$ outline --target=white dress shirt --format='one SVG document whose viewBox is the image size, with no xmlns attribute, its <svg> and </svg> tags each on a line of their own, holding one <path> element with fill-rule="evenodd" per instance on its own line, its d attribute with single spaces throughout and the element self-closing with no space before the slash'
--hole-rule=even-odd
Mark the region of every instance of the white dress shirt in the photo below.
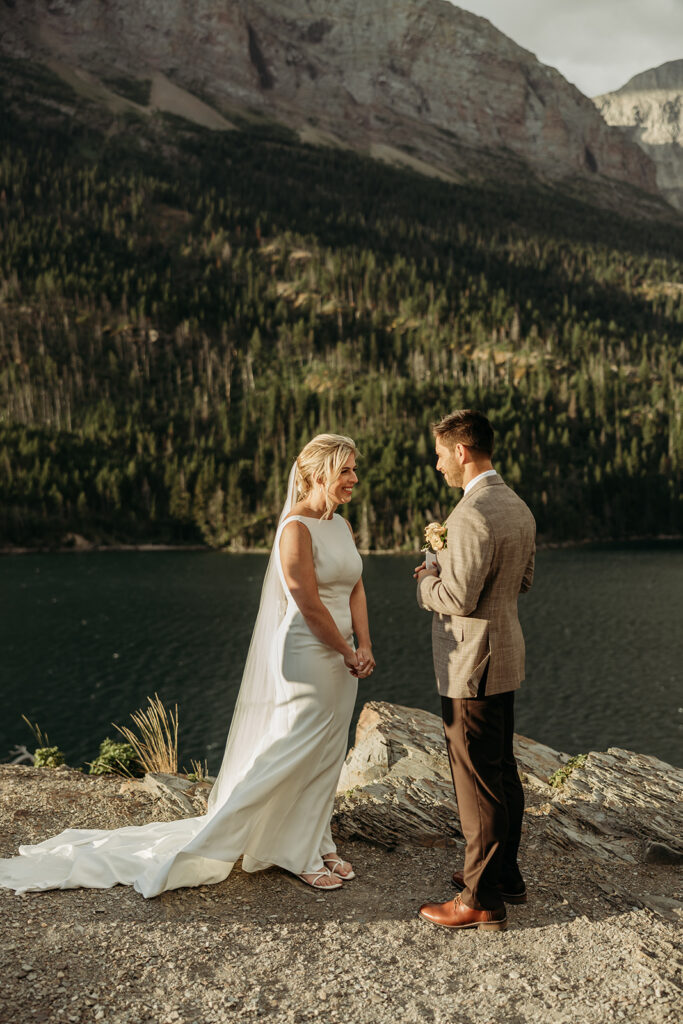
<svg viewBox="0 0 683 1024">
<path fill-rule="evenodd" d="M 494 469 L 490 469 L 492 470 L 485 471 L 481 473 L 471 480 L 467 484 L 464 489 L 464 494 L 463 496 L 467 494 L 470 489 L 480 480 L 486 477 L 490 476 L 497 475 L 497 471 Z"/>
</svg>

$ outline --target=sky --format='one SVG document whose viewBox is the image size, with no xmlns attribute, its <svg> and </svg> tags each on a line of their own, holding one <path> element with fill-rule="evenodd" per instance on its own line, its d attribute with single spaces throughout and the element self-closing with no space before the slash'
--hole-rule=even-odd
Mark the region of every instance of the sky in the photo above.
<svg viewBox="0 0 683 1024">
<path fill-rule="evenodd" d="M 634 75 L 672 60 L 683 59 L 683 0 L 461 0 L 455 4 L 485 18 L 520 45 L 534 53 L 541 62 L 552 66 L 589 97 L 620 88 Z"/>
</svg>

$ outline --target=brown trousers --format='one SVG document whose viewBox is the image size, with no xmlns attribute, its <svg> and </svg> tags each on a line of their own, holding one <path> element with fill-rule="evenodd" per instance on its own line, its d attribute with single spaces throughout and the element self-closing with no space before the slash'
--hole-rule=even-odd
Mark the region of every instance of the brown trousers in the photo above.
<svg viewBox="0 0 683 1024">
<path fill-rule="evenodd" d="M 517 862 L 524 807 L 524 795 L 513 752 L 514 716 L 514 691 L 482 697 L 485 686 L 484 680 L 476 699 L 459 699 L 442 697 L 442 714 L 451 770 L 462 830 L 466 842 L 462 899 L 467 906 L 479 910 L 495 910 L 503 906 L 500 890 L 517 891 L 523 882 Z"/>
</svg>

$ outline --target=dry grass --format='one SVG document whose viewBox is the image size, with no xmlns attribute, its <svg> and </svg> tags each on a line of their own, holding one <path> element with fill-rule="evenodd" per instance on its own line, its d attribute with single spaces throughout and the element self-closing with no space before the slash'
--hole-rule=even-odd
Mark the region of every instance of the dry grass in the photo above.
<svg viewBox="0 0 683 1024">
<path fill-rule="evenodd" d="M 134 748 L 137 758 L 145 772 L 154 773 L 177 773 L 178 755 L 178 709 L 176 703 L 174 711 L 167 711 L 157 693 L 153 698 L 147 698 L 150 706 L 146 709 L 141 709 L 130 715 L 140 735 L 125 727 L 114 726 Z"/>
<path fill-rule="evenodd" d="M 38 748 L 46 748 L 50 746 L 49 739 L 47 733 L 43 733 L 37 723 L 31 723 L 26 715 L 22 714 L 22 718 L 29 727 L 36 741 Z"/>
<path fill-rule="evenodd" d="M 199 761 L 191 758 L 191 767 L 190 771 L 185 770 L 185 773 L 189 779 L 199 782 L 206 781 L 209 776 L 208 765 L 206 759 L 203 764 Z"/>
</svg>

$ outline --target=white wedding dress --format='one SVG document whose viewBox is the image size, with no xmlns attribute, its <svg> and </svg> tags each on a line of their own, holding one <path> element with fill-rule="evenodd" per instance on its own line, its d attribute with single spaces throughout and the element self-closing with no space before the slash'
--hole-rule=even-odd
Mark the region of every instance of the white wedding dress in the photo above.
<svg viewBox="0 0 683 1024">
<path fill-rule="evenodd" d="M 344 636 L 353 642 L 349 596 L 361 574 L 362 564 L 346 522 L 338 515 L 327 521 L 298 516 L 286 518 L 293 499 L 293 472 L 264 584 L 260 609 L 221 769 L 211 794 L 205 816 L 106 830 L 67 830 L 36 845 L 20 846 L 20 856 L 0 861 L 0 885 L 18 892 L 75 887 L 108 888 L 118 883 L 131 885 L 147 899 L 171 889 L 223 881 L 241 855 L 243 870 L 254 871 L 276 865 L 297 874 L 322 869 L 322 855 L 336 851 L 330 828 L 335 791 L 346 750 L 348 731 L 357 692 L 357 680 L 345 667 L 342 656 L 313 636 L 286 586 L 279 561 L 279 539 L 288 522 L 296 518 L 310 530 L 319 594 Z"/>
</svg>

